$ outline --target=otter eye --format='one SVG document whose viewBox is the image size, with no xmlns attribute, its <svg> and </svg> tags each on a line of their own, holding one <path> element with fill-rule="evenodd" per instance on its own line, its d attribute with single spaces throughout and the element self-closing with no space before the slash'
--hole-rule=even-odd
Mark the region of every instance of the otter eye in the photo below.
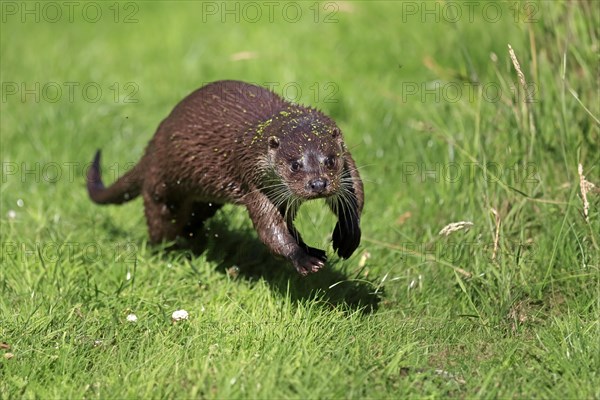
<svg viewBox="0 0 600 400">
<path fill-rule="evenodd" d="M 328 168 L 334 168 L 336 164 L 336 160 L 335 156 L 328 156 L 324 161 L 324 165 Z"/>
<path fill-rule="evenodd" d="M 297 161 L 292 161 L 290 165 L 291 170 L 294 172 L 295 172 L 299 171 L 302 167 L 302 166 L 301 162 Z"/>
</svg>

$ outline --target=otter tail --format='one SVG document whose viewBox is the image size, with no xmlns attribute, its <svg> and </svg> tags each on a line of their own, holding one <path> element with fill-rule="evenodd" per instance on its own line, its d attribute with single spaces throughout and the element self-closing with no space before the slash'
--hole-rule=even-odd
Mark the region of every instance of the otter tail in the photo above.
<svg viewBox="0 0 600 400">
<path fill-rule="evenodd" d="M 139 163 L 125 174 L 119 178 L 116 182 L 106 189 L 101 179 L 100 162 L 101 151 L 97 150 L 93 162 L 87 174 L 87 187 L 89 195 L 92 201 L 98 204 L 121 204 L 135 198 L 140 194 L 142 185 L 142 177 L 140 173 L 140 165 Z"/>
</svg>

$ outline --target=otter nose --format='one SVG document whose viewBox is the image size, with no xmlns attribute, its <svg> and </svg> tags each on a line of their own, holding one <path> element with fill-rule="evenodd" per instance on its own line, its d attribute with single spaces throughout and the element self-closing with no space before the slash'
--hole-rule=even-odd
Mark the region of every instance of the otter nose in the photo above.
<svg viewBox="0 0 600 400">
<path fill-rule="evenodd" d="M 327 186 L 327 180 L 322 178 L 317 178 L 310 181 L 309 180 L 308 186 L 312 192 L 320 193 L 323 192 Z"/>
</svg>

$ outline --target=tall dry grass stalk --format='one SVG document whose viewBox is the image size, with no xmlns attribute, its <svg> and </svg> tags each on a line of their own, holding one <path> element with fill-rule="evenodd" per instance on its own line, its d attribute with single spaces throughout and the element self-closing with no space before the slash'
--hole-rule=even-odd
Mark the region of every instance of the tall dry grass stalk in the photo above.
<svg viewBox="0 0 600 400">
<path fill-rule="evenodd" d="M 584 217 L 587 223 L 589 223 L 589 203 L 587 195 L 590 191 L 595 191 L 595 185 L 591 182 L 587 181 L 583 173 L 583 167 L 581 163 L 578 163 L 578 171 L 580 182 L 580 188 L 581 196 L 583 204 L 583 209 Z"/>
<path fill-rule="evenodd" d="M 498 212 L 495 208 L 491 208 L 491 211 L 495 218 L 495 231 L 493 249 L 492 257 L 492 261 L 495 261 L 497 255 L 499 244 L 499 237 L 501 220 Z"/>
<path fill-rule="evenodd" d="M 529 88 L 520 64 L 516 55 L 511 45 L 508 44 L 509 55 L 513 65 L 517 73 L 520 85 L 524 95 L 522 96 L 525 110 L 521 112 L 527 118 L 530 137 L 529 155 L 531 156 L 534 147 L 536 134 L 536 128 L 533 115 L 532 104 L 534 100 L 531 95 L 531 91 Z"/>
<path fill-rule="evenodd" d="M 438 234 L 441 236 L 448 236 L 452 233 L 460 230 L 467 229 L 468 229 L 474 225 L 473 222 L 469 221 L 459 221 L 461 222 L 457 222 L 451 223 L 442 228 Z"/>
</svg>

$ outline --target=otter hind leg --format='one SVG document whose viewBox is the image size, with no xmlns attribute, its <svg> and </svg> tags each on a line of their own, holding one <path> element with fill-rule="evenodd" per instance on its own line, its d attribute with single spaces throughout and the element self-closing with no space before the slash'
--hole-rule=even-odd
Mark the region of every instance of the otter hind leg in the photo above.
<svg viewBox="0 0 600 400">
<path fill-rule="evenodd" d="M 175 245 L 170 248 L 188 248 L 197 253 L 201 252 L 202 241 L 200 238 L 200 233 L 206 220 L 214 215 L 222 206 L 222 204 L 181 200 L 167 199 L 153 192 L 148 192 L 144 191 L 144 205 L 150 239 L 153 244 L 158 244 L 162 242 L 176 241 Z"/>
<path fill-rule="evenodd" d="M 174 241 L 180 235 L 182 228 L 185 224 L 186 220 L 182 214 L 182 209 L 181 204 L 174 201 L 167 201 L 157 198 L 154 194 L 144 191 L 143 195 L 144 203 L 144 208 L 151 244 L 160 244 L 161 242 Z"/>
<path fill-rule="evenodd" d="M 197 238 L 203 227 L 206 220 L 212 217 L 224 204 L 218 204 L 206 202 L 193 201 L 189 206 L 187 212 L 187 221 L 183 228 L 182 235 L 188 239 Z"/>
</svg>

